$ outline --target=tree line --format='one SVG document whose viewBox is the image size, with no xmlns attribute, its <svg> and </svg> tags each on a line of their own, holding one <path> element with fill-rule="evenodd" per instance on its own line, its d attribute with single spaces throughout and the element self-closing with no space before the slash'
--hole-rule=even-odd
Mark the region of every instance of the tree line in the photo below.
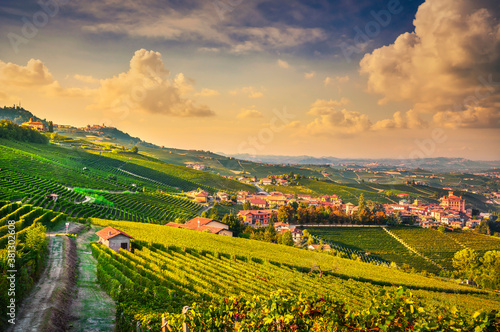
<svg viewBox="0 0 500 332">
<path fill-rule="evenodd" d="M 4 120 L 0 120 L 0 138 L 5 138 L 5 139 L 21 141 L 25 142 L 40 143 L 47 144 L 49 140 L 46 136 L 33 129 L 20 126 L 16 124 L 11 121 Z"/>
</svg>

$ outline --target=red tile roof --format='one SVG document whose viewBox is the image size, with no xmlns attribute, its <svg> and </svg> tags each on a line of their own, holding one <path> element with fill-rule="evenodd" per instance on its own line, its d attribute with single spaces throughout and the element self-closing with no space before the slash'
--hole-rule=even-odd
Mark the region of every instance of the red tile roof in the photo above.
<svg viewBox="0 0 500 332">
<path fill-rule="evenodd" d="M 95 233 L 99 236 L 99 237 L 105 240 L 109 240 L 109 239 L 121 234 L 129 238 L 133 239 L 133 237 L 121 231 L 110 226 L 107 227 Z"/>
</svg>

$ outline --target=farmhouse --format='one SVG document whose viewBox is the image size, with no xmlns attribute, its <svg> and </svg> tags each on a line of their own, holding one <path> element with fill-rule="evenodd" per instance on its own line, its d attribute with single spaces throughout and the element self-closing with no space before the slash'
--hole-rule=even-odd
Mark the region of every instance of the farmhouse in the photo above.
<svg viewBox="0 0 500 332">
<path fill-rule="evenodd" d="M 264 185 L 271 185 L 272 183 L 272 179 L 267 178 L 263 178 L 262 180 L 261 178 L 261 183 Z"/>
<path fill-rule="evenodd" d="M 229 226 L 221 222 L 207 218 L 197 217 L 190 220 L 184 224 L 180 224 L 171 222 L 166 224 L 165 226 L 188 229 L 193 230 L 207 232 L 215 234 L 228 236 L 233 237 L 233 232 L 229 230 Z"/>
<path fill-rule="evenodd" d="M 121 248 L 126 250 L 131 251 L 130 240 L 134 238 L 120 230 L 119 230 L 109 226 L 95 233 L 99 238 L 98 243 L 103 244 L 119 253 Z"/>
<path fill-rule="evenodd" d="M 47 128 L 44 123 L 40 122 L 36 122 L 33 118 L 30 118 L 30 121 L 22 123 L 22 125 L 21 126 L 30 128 L 34 129 L 38 131 L 47 131 Z"/>
</svg>

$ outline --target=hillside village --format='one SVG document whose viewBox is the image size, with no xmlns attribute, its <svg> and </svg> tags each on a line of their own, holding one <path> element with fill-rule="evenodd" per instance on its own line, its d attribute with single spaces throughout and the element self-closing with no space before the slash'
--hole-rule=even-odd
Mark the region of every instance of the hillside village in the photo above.
<svg viewBox="0 0 500 332">
<path fill-rule="evenodd" d="M 301 206 L 328 209 L 328 211 L 337 210 L 341 211 L 349 217 L 358 213 L 359 207 L 349 202 L 345 203 L 336 195 L 324 195 L 316 197 L 303 194 L 284 194 L 280 192 L 260 192 L 255 194 L 245 191 L 239 191 L 232 201 L 231 196 L 224 192 L 218 192 L 214 197 L 205 190 L 189 192 L 185 194 L 198 203 L 224 203 L 250 206 L 254 209 L 240 210 L 237 215 L 244 224 L 256 227 L 267 227 L 272 214 L 278 215 L 279 209 L 291 204 L 297 204 Z M 454 195 L 453 191 L 449 191 L 447 196 L 439 197 L 439 204 L 426 203 L 418 199 L 411 200 L 411 195 L 404 193 L 399 194 L 400 202 L 392 204 L 382 204 L 384 216 L 390 219 L 398 219 L 400 223 L 412 224 L 426 228 L 444 225 L 454 228 L 465 228 L 472 229 L 478 226 L 482 220 L 495 220 L 495 216 L 490 213 L 481 213 L 473 216 L 472 208 L 466 209 L 466 203 L 463 197 Z"/>
</svg>

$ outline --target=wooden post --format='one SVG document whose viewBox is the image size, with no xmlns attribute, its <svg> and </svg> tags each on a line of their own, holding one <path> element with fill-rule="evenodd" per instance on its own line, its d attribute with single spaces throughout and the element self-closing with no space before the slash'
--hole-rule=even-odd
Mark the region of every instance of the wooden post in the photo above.
<svg viewBox="0 0 500 332">
<path fill-rule="evenodd" d="M 167 332 L 167 321 L 165 317 L 162 317 L 162 324 L 161 329 L 162 327 L 162 332 Z"/>
<path fill-rule="evenodd" d="M 190 332 L 190 330 L 187 324 L 188 323 L 183 323 L 182 328 L 183 326 L 183 332 Z M 190 309 L 190 307 L 188 306 L 184 306 L 182 312 L 185 317 L 187 313 Z"/>
</svg>

